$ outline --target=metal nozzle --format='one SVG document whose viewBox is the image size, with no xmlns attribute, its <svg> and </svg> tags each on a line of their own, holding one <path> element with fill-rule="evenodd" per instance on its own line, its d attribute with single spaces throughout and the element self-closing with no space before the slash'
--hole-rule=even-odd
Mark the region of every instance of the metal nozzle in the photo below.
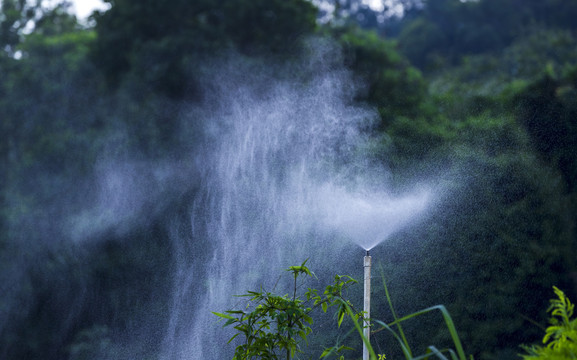
<svg viewBox="0 0 577 360">
<path fill-rule="evenodd" d="M 369 254 L 369 250 L 366 250 L 366 256 L 371 256 Z"/>
</svg>

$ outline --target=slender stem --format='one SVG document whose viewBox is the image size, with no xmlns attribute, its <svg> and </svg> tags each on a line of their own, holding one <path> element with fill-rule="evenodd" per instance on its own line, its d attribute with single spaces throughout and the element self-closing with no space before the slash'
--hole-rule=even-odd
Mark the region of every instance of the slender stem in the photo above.
<svg viewBox="0 0 577 360">
<path fill-rule="evenodd" d="M 297 282 L 297 276 L 298 276 L 296 272 L 294 275 L 294 287 L 293 298 L 293 302 L 294 302 L 296 298 Z"/>
</svg>

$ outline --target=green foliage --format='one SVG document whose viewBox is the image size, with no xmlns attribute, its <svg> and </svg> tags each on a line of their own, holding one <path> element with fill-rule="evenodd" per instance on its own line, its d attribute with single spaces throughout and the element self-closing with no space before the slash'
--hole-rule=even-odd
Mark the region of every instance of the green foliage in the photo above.
<svg viewBox="0 0 577 360">
<path fill-rule="evenodd" d="M 447 359 L 444 353 L 449 354 L 452 360 L 465 360 L 467 359 L 459 336 L 451 316 L 446 308 L 442 305 L 438 305 L 414 312 L 402 317 L 398 316 L 393 304 L 384 276 L 382 274 L 383 286 L 387 303 L 394 320 L 388 324 L 382 321 L 374 319 L 372 321 L 381 327 L 372 331 L 374 335 L 385 330 L 394 337 L 402 351 L 403 356 L 408 360 L 428 359 L 432 354 L 440 359 Z M 402 324 L 406 321 L 437 310 L 440 311 L 456 351 L 450 348 L 439 349 L 433 345 L 428 345 L 425 355 L 414 355 L 414 351 L 411 347 Z M 393 327 L 397 328 L 396 332 Z"/>
<path fill-rule="evenodd" d="M 294 286 L 292 296 L 286 295 L 280 295 L 262 290 L 258 292 L 250 291 L 245 295 L 240 295 L 249 299 L 245 310 L 228 310 L 224 313 L 212 313 L 226 320 L 224 326 L 233 326 L 238 332 L 230 339 L 229 343 L 240 335 L 244 336 L 244 341 L 236 347 L 234 359 L 268 359 L 293 358 L 297 352 L 302 352 L 301 343 L 307 341 L 307 337 L 312 331 L 313 318 L 309 315 L 314 308 L 320 306 L 325 313 L 329 307 L 337 306 L 338 327 L 340 327 L 346 315 L 351 313 L 350 302 L 343 300 L 343 290 L 357 281 L 347 276 L 336 276 L 334 284 L 327 287 L 321 296 L 316 289 L 308 289 L 304 294 L 305 300 L 297 295 L 297 280 L 300 275 L 313 276 L 313 273 L 305 266 L 306 260 L 299 266 L 291 266 L 286 270 L 294 275 Z M 352 318 L 357 319 L 362 314 L 353 314 Z M 347 348 L 340 347 L 339 351 Z"/>
<path fill-rule="evenodd" d="M 559 299 L 551 299 L 551 304 L 548 310 L 551 314 L 549 321 L 551 325 L 547 328 L 542 342 L 545 346 L 532 345 L 534 346 L 522 346 L 526 353 L 521 355 L 525 360 L 549 359 L 554 360 L 576 359 L 577 355 L 577 318 L 573 318 L 574 306 L 562 291 L 556 287 L 553 287 L 555 293 Z"/>
<path fill-rule="evenodd" d="M 96 30 L 98 37 L 92 49 L 92 57 L 113 87 L 119 85 L 125 77 L 142 79 L 146 85 L 170 97 L 197 96 L 200 89 L 193 86 L 197 75 L 195 69 L 217 56 L 234 50 L 247 55 L 278 54 L 289 56 L 301 37 L 312 33 L 316 30 L 315 18 L 316 10 L 312 4 L 304 0 L 268 1 L 227 0 L 218 2 L 210 0 L 191 1 L 183 0 L 173 0 L 168 3 L 150 0 L 144 1 L 116 0 L 109 11 L 96 17 Z"/>
<path fill-rule="evenodd" d="M 362 340 L 364 346 L 366 346 L 371 360 L 376 360 L 377 357 L 375 352 L 369 341 L 364 334 L 364 329 L 367 325 L 366 324 L 367 319 L 363 317 L 361 313 L 355 312 L 350 302 L 340 297 L 335 300 L 339 305 L 339 309 L 337 313 L 339 320 L 339 327 L 342 321 L 341 319 L 346 314 L 352 321 L 354 326 L 353 329 L 356 330 L 359 336 Z M 321 355 L 321 358 L 330 356 L 330 355 L 334 354 L 338 355 L 342 350 L 351 350 L 353 349 L 342 345 L 335 345 L 334 347 L 326 349 Z M 340 355 L 340 360 L 344 359 L 344 356 Z"/>
<path fill-rule="evenodd" d="M 424 358 L 428 358 L 431 353 L 441 359 L 445 359 L 444 353 L 449 353 L 452 359 L 466 360 L 467 358 L 464 352 L 462 344 L 451 316 L 446 308 L 442 305 L 437 305 L 410 314 L 398 319 L 388 324 L 378 320 L 373 321 L 382 327 L 373 331 L 376 332 L 383 330 L 389 331 L 397 340 L 407 360 L 412 360 Z M 449 348 L 440 350 L 433 345 L 429 345 L 427 348 L 428 350 L 426 354 L 417 356 L 413 356 L 410 346 L 402 331 L 401 322 L 426 314 L 436 310 L 440 311 L 444 320 L 453 342 L 456 349 L 456 354 L 454 350 Z M 392 327 L 396 325 L 398 327 L 399 333 L 395 332 Z"/>
<path fill-rule="evenodd" d="M 306 261 L 299 266 L 291 266 L 286 270 L 293 273 L 295 282 L 292 297 L 285 295 L 281 296 L 262 290 L 258 292 L 250 291 L 241 297 L 249 297 L 249 302 L 244 310 L 229 310 L 224 313 L 213 312 L 213 314 L 225 320 L 224 326 L 232 326 L 238 331 L 230 338 L 229 343 L 240 335 L 245 339 L 236 348 L 233 359 L 266 359 L 293 358 L 297 352 L 303 352 L 299 344 L 306 342 L 312 331 L 313 318 L 309 315 L 314 308 L 320 306 L 323 312 L 327 312 L 328 308 L 336 306 L 337 325 L 340 329 L 345 317 L 351 320 L 353 328 L 347 335 L 355 330 L 369 352 L 371 360 L 378 359 L 374 348 L 364 334 L 367 320 L 362 313 L 355 310 L 351 302 L 343 296 L 343 290 L 358 282 L 348 276 L 336 275 L 333 284 L 327 286 L 321 296 L 316 289 L 309 288 L 304 294 L 306 301 L 296 296 L 297 280 L 299 275 L 314 276 L 305 265 Z M 451 316 L 445 307 L 441 305 L 430 307 L 399 318 L 396 313 L 383 276 L 383 285 L 390 310 L 394 318 L 393 322 L 388 323 L 375 319 L 370 319 L 372 326 L 380 326 L 370 332 L 374 334 L 386 330 L 396 339 L 406 359 L 411 360 L 424 359 L 434 356 L 446 360 L 445 352 L 454 360 L 467 360 L 465 353 Z M 449 348 L 440 350 L 432 345 L 428 346 L 426 354 L 414 356 L 403 330 L 401 323 L 436 310 L 440 311 L 457 352 Z M 338 356 L 343 359 L 342 351 L 354 349 L 338 343 L 324 350 L 319 358 L 328 358 L 332 356 Z M 283 349 L 286 354 L 282 354 Z"/>
<path fill-rule="evenodd" d="M 23 32 L 26 25 L 34 19 L 38 10 L 40 9 L 40 4 L 31 4 L 31 2 L 23 0 L 4 0 L 0 5 L 0 53 L 2 57 L 4 56 L 13 57 L 16 51 L 16 47 L 20 42 L 23 37 Z"/>
<path fill-rule="evenodd" d="M 402 53 L 410 59 L 412 64 L 422 69 L 430 67 L 443 65 L 434 63 L 442 56 L 442 49 L 444 49 L 448 40 L 446 35 L 441 30 L 438 25 L 423 18 L 419 18 L 407 25 L 399 36 L 399 48 Z"/>
<path fill-rule="evenodd" d="M 250 1 L 244 0 L 228 0 L 223 3 L 224 18 L 226 33 L 232 40 L 236 48 L 242 52 L 250 54 L 271 52 L 288 55 L 287 51 L 294 49 L 301 37 L 312 34 L 316 28 L 316 9 L 310 2 L 301 0 L 254 0 Z"/>
<path fill-rule="evenodd" d="M 422 109 L 422 104 L 426 91 L 426 85 L 419 71 L 409 65 L 407 61 L 397 51 L 393 42 L 382 39 L 374 32 L 364 31 L 355 27 L 339 27 L 331 30 L 331 34 L 342 44 L 346 64 L 367 83 L 368 90 L 358 98 L 362 101 L 366 101 L 372 105 L 377 106 L 383 122 L 382 128 L 396 116 L 404 116 L 415 117 Z"/>
<path fill-rule="evenodd" d="M 471 1 L 445 0 L 427 0 L 417 16 L 408 17 L 399 37 L 401 51 L 419 68 L 429 71 L 439 70 L 440 66 L 459 64 L 464 57 L 475 54 L 496 54 L 519 39 L 525 37 L 533 25 L 551 29 L 575 29 L 575 23 L 567 20 L 577 14 L 577 6 L 572 2 L 562 2 L 555 0 L 525 1 L 521 10 L 516 0 L 493 0 Z"/>
<path fill-rule="evenodd" d="M 461 58 L 458 66 L 450 66 L 448 61 L 434 72 L 424 71 L 424 77 L 430 81 L 428 103 L 436 112 L 417 121 L 410 118 L 395 119 L 381 148 L 386 160 L 394 159 L 396 164 L 409 178 L 423 174 L 439 174 L 451 198 L 444 201 L 443 213 L 431 214 L 423 231 L 410 232 L 409 238 L 436 240 L 415 243 L 410 256 L 399 250 L 401 261 L 391 266 L 392 281 L 402 283 L 401 303 L 424 307 L 431 301 L 445 304 L 460 325 L 462 338 L 477 359 L 509 358 L 515 355 L 515 343 L 536 337 L 536 330 L 526 324 L 526 317 L 540 319 L 542 299 L 550 284 L 556 282 L 573 289 L 573 274 L 576 268 L 575 227 L 575 179 L 574 142 L 575 116 L 574 75 L 576 42 L 574 32 L 531 26 L 501 53 L 486 52 Z M 397 275 L 405 271 L 411 273 L 412 277 Z M 412 258 L 420 259 L 416 270 Z M 436 324 L 428 323 L 427 328 L 435 328 Z M 431 340 L 424 337 L 417 344 Z M 393 245 L 386 251 L 395 251 Z"/>
<path fill-rule="evenodd" d="M 557 165 L 561 171 L 569 188 L 573 190 L 577 184 L 577 163 L 572 151 L 577 145 L 577 127 L 574 122 L 577 115 L 577 87 L 572 76 L 572 70 L 567 70 L 563 76 L 555 76 L 555 74 L 544 74 L 542 78 L 528 84 L 526 88 L 516 94 L 515 100 L 516 106 L 516 114 L 519 121 L 526 128 L 534 146 L 544 159 Z M 577 69 L 576 65 L 569 69 Z"/>
</svg>

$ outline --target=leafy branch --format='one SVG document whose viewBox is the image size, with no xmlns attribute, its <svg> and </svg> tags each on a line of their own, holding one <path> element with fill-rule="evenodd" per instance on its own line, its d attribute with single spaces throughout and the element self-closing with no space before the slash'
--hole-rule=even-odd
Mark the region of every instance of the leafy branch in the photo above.
<svg viewBox="0 0 577 360">
<path fill-rule="evenodd" d="M 577 358 L 577 318 L 573 318 L 574 306 L 571 302 L 561 290 L 554 286 L 553 289 L 558 298 L 550 301 L 551 304 L 547 311 L 551 313 L 551 317 L 549 320 L 550 325 L 546 330 L 542 341 L 545 346 L 521 346 L 528 353 L 522 356 L 524 360 L 556 359 L 561 360 Z"/>
<path fill-rule="evenodd" d="M 377 355 L 363 331 L 366 325 L 366 319 L 363 312 L 356 311 L 351 302 L 343 297 L 343 291 L 349 286 L 358 282 L 349 276 L 336 275 L 332 284 L 327 286 L 321 295 L 317 289 L 308 288 L 304 295 L 304 300 L 297 296 L 297 287 L 299 275 L 315 276 L 305 265 L 306 261 L 299 266 L 291 266 L 286 270 L 294 275 L 294 287 L 291 298 L 287 295 L 282 296 L 262 291 L 258 292 L 250 291 L 240 297 L 248 297 L 249 301 L 245 310 L 230 310 L 223 313 L 212 313 L 226 320 L 224 326 L 232 326 L 238 331 L 229 341 L 229 343 L 240 335 L 244 336 L 245 341 L 236 347 L 233 360 L 257 359 L 292 359 L 297 352 L 302 353 L 300 345 L 307 342 L 307 337 L 312 331 L 313 320 L 310 314 L 312 310 L 319 307 L 326 313 L 329 308 L 336 307 L 337 326 L 340 328 L 346 316 L 352 320 L 353 327 L 347 335 L 356 331 L 368 349 L 371 360 L 377 360 Z M 383 275 L 383 284 L 388 302 L 395 320 L 388 324 L 375 319 L 370 321 L 381 327 L 371 332 L 375 333 L 385 330 L 392 334 L 399 343 L 407 360 L 426 359 L 432 356 L 442 359 L 449 359 L 443 353 L 447 353 L 452 360 L 463 360 L 467 359 L 452 319 L 445 307 L 440 304 L 402 317 L 397 317 Z M 454 343 L 456 351 L 449 349 L 438 349 L 434 346 L 428 346 L 427 353 L 414 357 L 400 323 L 436 310 L 440 311 Z M 338 344 L 324 350 L 319 358 L 326 358 L 336 355 L 343 359 L 342 352 L 352 348 Z M 568 316 L 572 315 L 572 304 L 564 314 Z M 378 358 L 383 359 L 384 355 L 380 354 Z M 569 301 L 563 303 L 566 308 Z M 398 328 L 398 334 L 393 328 Z"/>
<path fill-rule="evenodd" d="M 292 266 L 285 270 L 291 272 L 294 278 L 294 286 L 291 297 L 263 291 L 249 291 L 244 295 L 239 296 L 249 298 L 245 310 L 229 310 L 224 313 L 213 312 L 213 314 L 225 320 L 224 326 L 233 326 L 238 332 L 227 342 L 229 343 L 240 335 L 244 337 L 244 342 L 236 347 L 233 360 L 257 359 L 278 359 L 282 356 L 288 360 L 294 357 L 297 352 L 302 352 L 300 346 L 302 342 L 307 343 L 307 337 L 312 331 L 311 327 L 313 320 L 310 314 L 312 310 L 319 307 L 326 313 L 330 307 L 337 306 L 337 311 L 338 326 L 342 325 L 345 315 L 349 314 L 354 320 L 363 317 L 361 313 L 353 313 L 352 306 L 349 301 L 343 298 L 343 289 L 358 282 L 349 276 L 337 275 L 333 284 L 326 287 L 321 296 L 318 290 L 309 288 L 304 294 L 306 301 L 297 296 L 297 285 L 299 276 L 303 275 L 311 277 L 315 275 L 306 266 L 307 259 L 299 266 Z M 340 347 L 339 351 L 349 349 L 345 347 Z"/>
</svg>

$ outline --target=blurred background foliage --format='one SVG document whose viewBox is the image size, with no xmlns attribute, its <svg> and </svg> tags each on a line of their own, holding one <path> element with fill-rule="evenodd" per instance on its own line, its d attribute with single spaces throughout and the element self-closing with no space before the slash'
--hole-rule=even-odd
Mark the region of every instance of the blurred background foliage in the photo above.
<svg viewBox="0 0 577 360">
<path fill-rule="evenodd" d="M 167 314 L 171 249 L 164 223 L 185 207 L 186 192 L 169 207 L 178 210 L 150 212 L 136 229 L 100 233 L 103 240 L 79 247 L 58 239 L 68 236 L 53 218 L 79 210 L 81 201 L 95 201 L 89 174 L 103 154 L 161 160 L 178 158 L 173 145 L 182 141 L 178 122 L 183 102 L 202 102 L 204 94 L 200 81 L 204 70 L 216 56 L 234 56 L 251 62 L 266 59 L 289 63 L 303 53 L 302 40 L 312 36 L 329 38 L 341 45 L 345 65 L 365 82 L 356 100 L 378 108 L 378 124 L 364 130 L 371 136 L 366 157 L 390 167 L 394 185 L 401 189 L 419 179 L 434 178 L 448 189 L 442 207 L 428 215 L 421 226 L 397 236 L 426 240 L 399 247 L 393 240 L 379 246 L 390 261 L 383 265 L 399 314 L 442 303 L 450 310 L 466 348 L 476 359 L 515 358 L 520 344 L 539 341 L 541 329 L 533 323 L 546 324 L 546 306 L 553 284 L 565 291 L 569 298 L 577 298 L 577 245 L 575 230 L 577 163 L 577 2 L 552 0 L 447 0 L 399 1 L 405 7 L 402 17 L 387 7 L 377 11 L 358 1 L 252 0 L 194 1 L 108 0 L 110 10 L 93 14 L 91 21 L 79 23 L 65 2 L 48 8 L 35 1 L 2 0 L 0 14 L 0 274 L 0 344 L 1 359 L 92 359 L 107 352 L 131 351 L 135 358 L 155 358 Z M 449 340 L 440 323 L 423 320 L 409 333 L 424 344 Z M 375 303 L 374 313 L 389 321 L 384 299 Z M 135 319 L 149 319 L 147 334 L 140 334 Z M 128 349 L 111 349 L 119 343 L 110 339 L 123 339 Z M 334 5 L 334 13 L 318 10 L 326 3 Z M 374 340 L 383 346 L 393 342 L 378 335 Z M 147 337 L 151 331 L 159 335 L 156 343 Z M 386 356 L 396 358 L 392 349 Z"/>
</svg>

